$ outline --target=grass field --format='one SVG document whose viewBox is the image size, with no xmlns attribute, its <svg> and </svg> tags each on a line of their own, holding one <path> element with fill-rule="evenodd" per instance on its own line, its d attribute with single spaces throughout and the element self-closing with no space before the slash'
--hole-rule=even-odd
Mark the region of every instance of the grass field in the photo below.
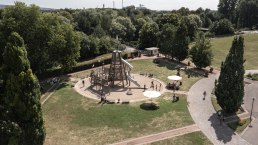
<svg viewBox="0 0 258 145">
<path fill-rule="evenodd" d="M 244 55 L 246 60 L 245 65 L 245 69 L 258 69 L 257 63 L 258 61 L 258 34 L 247 34 L 243 35 L 245 39 L 245 53 Z M 224 61 L 232 44 L 233 38 L 235 37 L 231 36 L 228 36 L 230 37 L 215 38 L 211 40 L 212 48 L 214 54 L 214 58 L 212 64 L 216 69 L 220 69 L 221 62 Z"/>
<path fill-rule="evenodd" d="M 212 145 L 212 143 L 204 136 L 202 132 L 195 132 L 191 133 L 184 135 L 176 137 L 169 139 L 156 142 L 149 144 L 152 145 Z"/>
<path fill-rule="evenodd" d="M 46 145 L 53 144 L 67 144 L 71 145 L 86 144 L 102 144 L 111 143 L 134 137 L 150 134 L 181 127 L 192 124 L 194 123 L 188 111 L 186 99 L 185 97 L 180 97 L 180 102 L 173 103 L 168 98 L 172 94 L 166 94 L 158 100 L 155 100 L 159 103 L 160 109 L 156 110 L 145 110 L 140 107 L 143 102 L 124 105 L 126 104 L 117 104 L 99 105 L 96 101 L 88 99 L 76 93 L 69 84 L 63 84 L 43 106 L 43 112 L 47 134 L 45 142 Z"/>
<path fill-rule="evenodd" d="M 174 68 L 177 64 L 170 62 L 160 60 L 159 63 L 154 63 L 152 59 L 147 59 L 149 60 L 139 60 L 130 62 L 133 66 L 134 67 L 132 71 L 134 72 L 132 73 L 138 73 L 142 72 L 146 73 L 150 73 L 154 74 L 154 77 L 159 79 L 166 83 L 167 83 L 170 81 L 166 78 L 171 75 L 176 75 L 177 71 Z M 179 90 L 188 91 L 193 84 L 203 77 L 204 76 L 196 72 L 192 71 L 184 72 L 186 71 L 181 71 L 182 83 L 183 84 Z M 189 78 L 188 79 L 188 74 L 191 74 L 191 77 Z"/>
</svg>

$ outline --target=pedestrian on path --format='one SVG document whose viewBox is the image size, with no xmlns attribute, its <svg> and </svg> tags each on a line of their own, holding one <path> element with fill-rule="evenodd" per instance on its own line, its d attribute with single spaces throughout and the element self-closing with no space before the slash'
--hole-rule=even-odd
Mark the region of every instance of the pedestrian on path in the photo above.
<svg viewBox="0 0 258 145">
<path fill-rule="evenodd" d="M 203 93 L 203 100 L 205 100 L 207 93 L 205 90 Z"/>
<path fill-rule="evenodd" d="M 85 86 L 85 82 L 86 81 L 82 80 L 83 88 Z"/>
</svg>

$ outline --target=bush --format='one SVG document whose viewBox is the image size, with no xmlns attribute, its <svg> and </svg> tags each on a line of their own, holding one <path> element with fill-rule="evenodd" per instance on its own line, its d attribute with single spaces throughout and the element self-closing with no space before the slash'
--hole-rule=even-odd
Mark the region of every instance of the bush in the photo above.
<svg viewBox="0 0 258 145">
<path fill-rule="evenodd" d="M 215 34 L 216 35 L 223 35 L 234 34 L 234 29 L 232 24 L 229 20 L 225 19 L 223 19 L 219 21 L 213 23 L 210 28 L 210 32 Z"/>
<path fill-rule="evenodd" d="M 243 119 L 239 120 L 238 124 L 239 126 L 243 126 L 246 122 L 246 120 L 241 120 Z"/>
</svg>

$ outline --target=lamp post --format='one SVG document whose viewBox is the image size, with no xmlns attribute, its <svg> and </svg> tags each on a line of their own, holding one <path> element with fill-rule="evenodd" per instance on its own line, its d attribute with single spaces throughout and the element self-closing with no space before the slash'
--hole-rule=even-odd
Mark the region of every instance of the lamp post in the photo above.
<svg viewBox="0 0 258 145">
<path fill-rule="evenodd" d="M 250 123 L 249 127 L 252 127 L 251 122 L 252 122 L 252 118 L 253 106 L 255 98 L 254 96 L 252 99 L 252 104 L 250 116 Z"/>
</svg>

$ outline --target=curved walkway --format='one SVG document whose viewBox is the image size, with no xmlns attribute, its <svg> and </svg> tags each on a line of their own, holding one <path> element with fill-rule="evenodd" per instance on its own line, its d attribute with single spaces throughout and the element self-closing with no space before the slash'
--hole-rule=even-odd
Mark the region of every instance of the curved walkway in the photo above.
<svg viewBox="0 0 258 145">
<path fill-rule="evenodd" d="M 245 131 L 240 135 L 250 143 L 254 145 L 257 144 L 258 128 L 258 118 L 257 120 L 258 114 L 258 95 L 257 97 L 258 91 L 258 82 L 256 81 L 250 81 L 249 79 L 250 84 L 245 87 L 245 91 L 244 104 L 245 107 L 249 113 L 248 114 L 251 112 L 251 108 L 253 100 L 251 99 L 254 97 L 256 97 L 255 101 L 254 99 L 253 114 L 252 114 L 256 119 L 252 121 L 252 127 L 247 127 Z M 250 70 L 246 71 L 246 74 L 251 73 L 258 73 L 258 70 Z"/>
<path fill-rule="evenodd" d="M 212 143 L 218 145 L 222 144 L 239 145 L 248 145 L 249 143 L 243 139 L 237 134 L 234 133 L 226 124 L 222 123 L 220 126 L 220 122 L 214 109 L 211 102 L 211 93 L 214 87 L 215 78 L 219 75 L 215 75 L 213 74 L 206 78 L 202 79 L 193 85 L 189 91 L 188 94 L 187 100 L 189 104 L 188 108 L 191 115 L 193 119 L 201 130 L 209 139 Z M 206 91 L 207 93 L 205 100 L 203 100 L 203 92 Z"/>
</svg>

